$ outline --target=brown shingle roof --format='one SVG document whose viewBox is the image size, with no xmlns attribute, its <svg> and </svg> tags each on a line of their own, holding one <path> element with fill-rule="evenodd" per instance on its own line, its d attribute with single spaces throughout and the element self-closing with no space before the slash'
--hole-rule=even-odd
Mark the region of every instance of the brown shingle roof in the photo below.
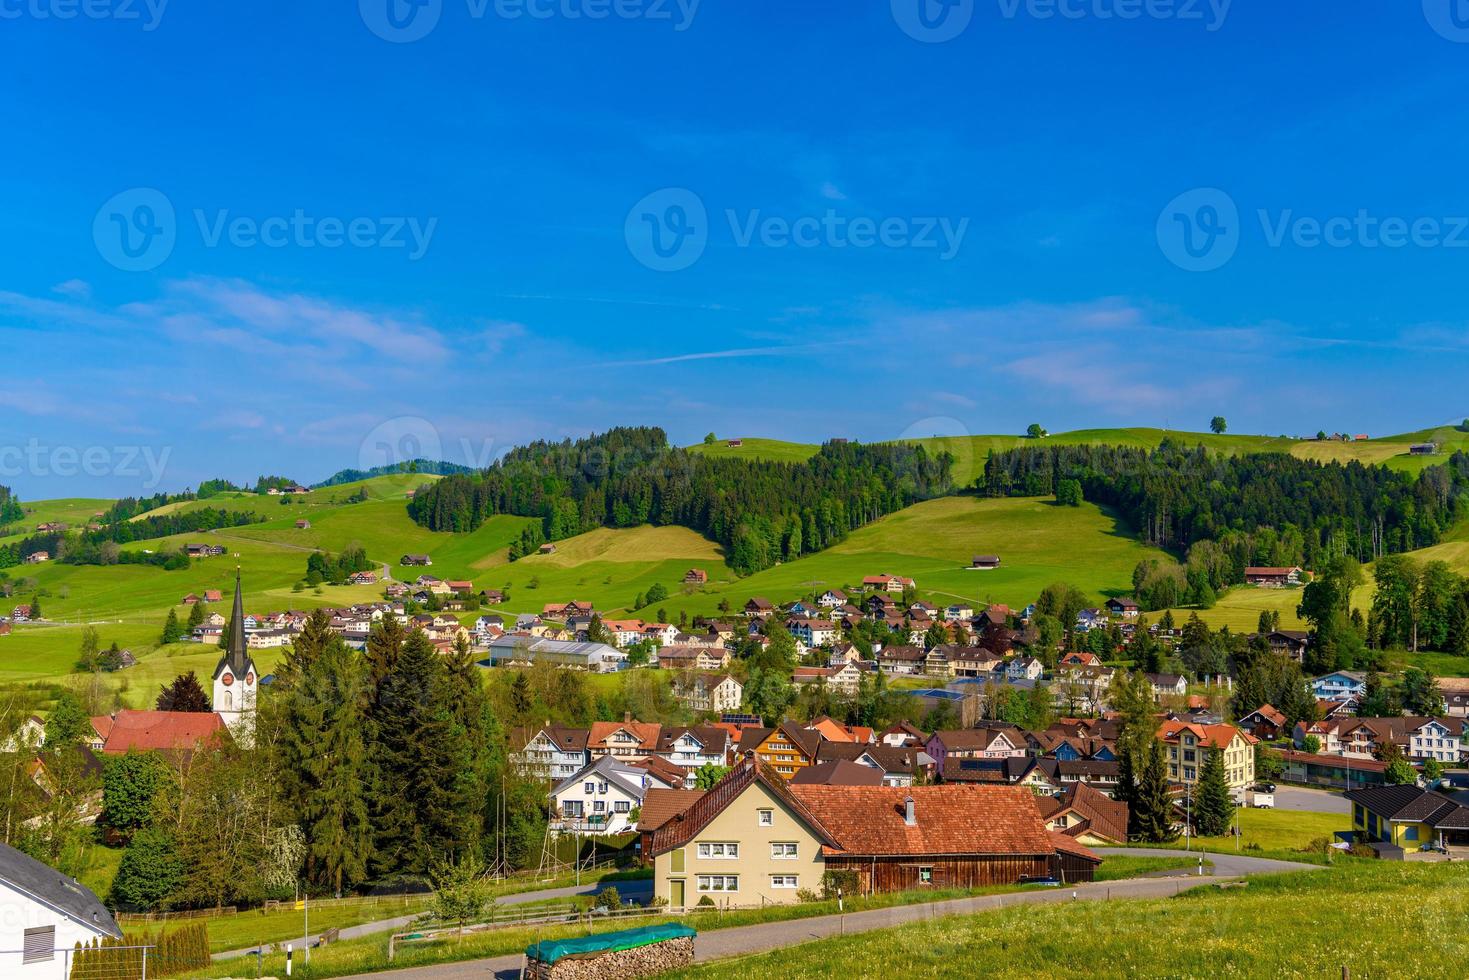
<svg viewBox="0 0 1469 980">
<path fill-rule="evenodd" d="M 734 767 L 723 779 L 691 805 L 654 831 L 646 856 L 651 857 L 684 846 L 736 799 L 757 782 L 761 785 L 812 830 L 814 836 L 826 846 L 836 842 L 800 799 L 794 796 L 783 777 L 767 764 L 756 758 L 746 758 Z"/>
<path fill-rule="evenodd" d="M 793 786 L 791 790 L 838 842 L 840 852 L 850 855 L 1053 854 L 1055 847 L 1037 809 L 1033 794 L 1027 788 L 1006 786 L 947 785 L 912 787 L 811 786 Z M 910 797 L 915 801 L 915 824 L 905 823 L 905 801 Z"/>
<path fill-rule="evenodd" d="M 1098 836 L 1116 843 L 1127 843 L 1128 806 L 1083 783 L 1070 784 L 1060 797 L 1047 797 L 1036 800 L 1044 819 L 1049 820 L 1067 811 L 1073 812 L 1079 817 L 1086 821 L 1086 829 Z"/>
<path fill-rule="evenodd" d="M 705 794 L 702 790 L 650 788 L 646 791 L 640 812 L 637 828 L 638 832 L 651 832 L 662 826 L 669 820 L 689 807 Z"/>
</svg>

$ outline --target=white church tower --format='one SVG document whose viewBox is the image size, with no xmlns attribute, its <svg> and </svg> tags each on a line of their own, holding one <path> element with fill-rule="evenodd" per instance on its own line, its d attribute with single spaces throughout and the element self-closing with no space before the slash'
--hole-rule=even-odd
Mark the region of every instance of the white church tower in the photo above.
<svg viewBox="0 0 1469 980">
<path fill-rule="evenodd" d="M 253 731 L 253 722 L 259 684 L 259 677 L 252 659 L 248 653 L 245 631 L 240 573 L 237 566 L 237 571 L 229 645 L 216 666 L 213 677 L 213 708 L 222 718 L 236 739 L 248 744 Z"/>
</svg>

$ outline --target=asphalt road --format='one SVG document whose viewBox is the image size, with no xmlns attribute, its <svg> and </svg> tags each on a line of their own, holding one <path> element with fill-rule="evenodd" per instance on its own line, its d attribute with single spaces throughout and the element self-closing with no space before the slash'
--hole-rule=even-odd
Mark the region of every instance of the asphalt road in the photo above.
<svg viewBox="0 0 1469 980">
<path fill-rule="evenodd" d="M 1167 897 L 1226 878 L 1254 874 L 1317 870 L 1314 865 L 1225 854 L 1209 854 L 1208 859 L 1214 863 L 1214 876 L 1183 878 L 1147 878 L 1035 890 L 859 912 L 843 916 L 828 916 L 709 931 L 699 934 L 695 942 L 695 960 L 701 963 L 733 956 L 752 954 L 840 935 L 879 930 L 946 915 L 978 913 L 1020 905 Z M 517 955 L 362 975 L 403 980 L 511 980 L 519 977 L 524 958 Z M 1136 849 L 1108 849 L 1105 853 L 1146 856 L 1191 856 L 1180 850 Z"/>
<path fill-rule="evenodd" d="M 1274 795 L 1275 808 L 1282 810 L 1343 814 L 1350 814 L 1350 805 L 1340 793 L 1308 788 L 1281 785 L 1277 784 L 1278 788 Z"/>
<path fill-rule="evenodd" d="M 649 878 L 576 887 L 572 886 L 511 894 L 497 898 L 495 904 L 501 908 L 541 901 L 586 896 L 594 896 L 609 884 L 615 885 L 624 900 L 645 904 L 652 896 L 653 883 Z M 348 939 L 385 932 L 402 930 L 412 924 L 418 915 L 408 915 L 341 928 L 338 939 Z M 255 954 L 259 947 L 253 947 L 216 953 L 211 958 L 216 961 Z M 290 941 L 299 950 L 303 944 L 298 937 L 273 944 L 281 946 Z M 313 943 L 321 937 L 319 933 L 310 935 L 309 940 Z"/>
</svg>

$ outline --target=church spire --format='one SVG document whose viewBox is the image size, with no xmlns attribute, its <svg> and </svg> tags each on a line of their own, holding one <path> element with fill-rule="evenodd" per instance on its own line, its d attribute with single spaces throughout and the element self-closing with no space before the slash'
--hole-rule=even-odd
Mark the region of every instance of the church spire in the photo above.
<svg viewBox="0 0 1469 980">
<path fill-rule="evenodd" d="M 237 566 L 229 645 L 216 668 L 215 677 L 220 677 L 227 669 L 234 677 L 243 678 L 254 668 L 248 652 L 244 624 L 243 595 L 240 566 Z"/>
</svg>

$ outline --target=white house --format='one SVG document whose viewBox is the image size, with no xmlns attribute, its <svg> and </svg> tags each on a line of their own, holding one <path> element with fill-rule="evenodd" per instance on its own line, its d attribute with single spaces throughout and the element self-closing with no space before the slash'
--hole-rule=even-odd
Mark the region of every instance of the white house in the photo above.
<svg viewBox="0 0 1469 980">
<path fill-rule="evenodd" d="M 511 759 L 517 762 L 530 774 L 557 781 L 564 780 L 587 766 L 590 758 L 588 748 L 588 730 L 558 725 L 547 725 L 528 738 L 522 751 Z"/>
<path fill-rule="evenodd" d="M 681 678 L 675 681 L 673 688 L 675 696 L 693 711 L 706 711 L 721 714 L 738 712 L 743 702 L 743 685 L 729 674 L 694 673 L 686 679 Z"/>
<path fill-rule="evenodd" d="M 1443 763 L 1457 764 L 1462 758 L 1463 750 L 1459 733 L 1438 719 L 1428 718 L 1423 724 L 1409 732 L 1409 744 L 1408 757 L 1417 760 L 1433 759 Z M 1458 722 L 1453 722 L 1454 727 L 1462 729 Z"/>
<path fill-rule="evenodd" d="M 1016 657 L 1008 662 L 1005 666 L 1005 674 L 1007 679 L 1013 682 L 1023 680 L 1037 680 L 1043 672 L 1043 666 L 1040 661 L 1032 657 Z"/>
<path fill-rule="evenodd" d="M 67 876 L 9 846 L 0 844 L 0 976 L 17 980 L 69 980 L 71 953 L 77 943 L 86 944 L 103 937 L 122 938 L 122 932 L 110 912 L 91 891 Z"/>
<path fill-rule="evenodd" d="M 838 636 L 837 626 L 829 621 L 806 618 L 793 618 L 786 623 L 787 629 L 798 641 L 809 647 L 825 646 L 833 642 Z"/>
<path fill-rule="evenodd" d="M 630 816 L 632 809 L 641 807 L 649 777 L 646 771 L 629 765 L 610 756 L 604 756 L 556 786 L 552 792 L 557 817 L 553 825 L 556 829 L 576 833 L 617 834 L 631 829 Z"/>
<path fill-rule="evenodd" d="M 707 764 L 722 765 L 727 762 L 730 740 L 729 733 L 721 728 L 710 726 L 698 726 L 691 728 L 666 728 L 660 735 L 656 750 L 658 756 L 688 770 L 695 770 Z"/>
<path fill-rule="evenodd" d="M 1353 696 L 1360 697 L 1366 691 L 1366 681 L 1365 674 L 1351 671 L 1337 671 L 1312 679 L 1311 684 L 1313 694 L 1316 698 L 1326 700 L 1338 700 Z"/>
</svg>

